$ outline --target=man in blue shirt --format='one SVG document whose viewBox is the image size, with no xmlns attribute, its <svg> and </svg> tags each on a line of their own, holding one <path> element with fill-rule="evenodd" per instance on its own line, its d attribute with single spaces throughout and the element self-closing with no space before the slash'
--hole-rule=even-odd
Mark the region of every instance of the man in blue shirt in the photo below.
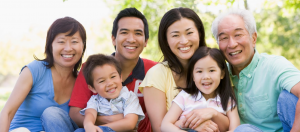
<svg viewBox="0 0 300 132">
<path fill-rule="evenodd" d="M 235 131 L 296 131 L 300 131 L 300 100 L 298 103 L 298 99 L 300 95 L 300 71 L 291 64 L 288 60 L 281 56 L 277 56 L 264 54 L 260 54 L 255 48 L 257 37 L 256 24 L 253 16 L 249 11 L 240 9 L 238 10 L 232 10 L 217 17 L 212 24 L 212 31 L 220 49 L 229 63 L 228 66 L 231 79 L 234 86 L 235 94 L 236 95 L 241 124 L 246 124 L 238 127 Z"/>
</svg>

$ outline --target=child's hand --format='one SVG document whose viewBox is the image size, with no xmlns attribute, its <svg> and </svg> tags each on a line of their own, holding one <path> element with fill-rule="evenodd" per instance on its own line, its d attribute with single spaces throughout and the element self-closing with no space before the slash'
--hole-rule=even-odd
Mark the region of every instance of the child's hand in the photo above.
<svg viewBox="0 0 300 132">
<path fill-rule="evenodd" d="M 87 125 L 89 126 L 85 126 L 84 128 L 86 132 L 103 132 L 102 129 L 101 130 L 98 126 L 92 125 Z"/>
<path fill-rule="evenodd" d="M 183 123 L 184 119 L 179 119 L 181 120 L 177 120 L 174 125 L 180 128 L 180 126 L 183 126 Z"/>
<path fill-rule="evenodd" d="M 183 127 L 194 128 L 205 122 L 206 120 L 210 120 L 215 116 L 217 115 L 217 111 L 214 109 L 210 108 L 206 108 L 204 109 L 195 109 L 187 114 L 186 116 L 185 114 L 186 119 L 183 123 Z"/>
<path fill-rule="evenodd" d="M 197 131 L 201 131 L 214 132 L 219 132 L 218 125 L 212 121 L 211 120 L 207 120 L 205 121 L 198 126 L 199 127 L 193 128 L 193 129 Z"/>
</svg>

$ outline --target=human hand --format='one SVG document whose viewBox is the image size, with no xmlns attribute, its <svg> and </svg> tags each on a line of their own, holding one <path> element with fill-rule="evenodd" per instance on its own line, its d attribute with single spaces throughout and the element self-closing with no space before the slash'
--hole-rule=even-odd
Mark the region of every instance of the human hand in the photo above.
<svg viewBox="0 0 300 132">
<path fill-rule="evenodd" d="M 198 126 L 199 127 L 194 128 L 194 130 L 202 132 L 219 132 L 218 125 L 212 121 L 211 120 L 207 120 L 205 121 Z"/>
<path fill-rule="evenodd" d="M 183 123 L 184 119 L 183 118 L 179 120 L 177 120 L 174 124 L 174 125 L 180 128 L 182 125 L 183 127 Z"/>
<path fill-rule="evenodd" d="M 102 129 L 101 130 L 98 126 L 92 125 L 88 125 L 84 127 L 85 131 L 88 132 L 103 132 Z"/>
<path fill-rule="evenodd" d="M 218 113 L 215 109 L 211 108 L 206 108 L 202 109 L 195 109 L 187 114 L 187 115 L 184 116 L 186 117 L 185 120 L 183 122 L 183 127 L 187 127 L 193 129 L 200 125 L 202 123 L 207 120 L 211 120 L 215 115 L 216 117 Z"/>
</svg>

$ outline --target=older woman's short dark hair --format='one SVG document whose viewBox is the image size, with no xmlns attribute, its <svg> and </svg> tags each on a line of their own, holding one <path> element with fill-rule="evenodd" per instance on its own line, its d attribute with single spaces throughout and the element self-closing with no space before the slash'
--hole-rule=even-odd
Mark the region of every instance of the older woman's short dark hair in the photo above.
<svg viewBox="0 0 300 132">
<path fill-rule="evenodd" d="M 85 28 L 82 26 L 83 25 L 73 18 L 69 17 L 63 17 L 65 18 L 60 18 L 53 22 L 53 23 L 48 30 L 47 35 L 45 49 L 44 53 L 46 56 L 46 58 L 41 61 L 45 61 L 49 64 L 46 64 L 47 68 L 51 68 L 54 64 L 54 62 L 52 44 L 57 34 L 58 35 L 60 33 L 64 33 L 68 32 L 70 33 L 66 36 L 73 36 L 78 30 L 84 46 L 83 50 L 83 54 L 82 55 L 84 54 L 86 47 L 86 33 Z M 74 77 L 77 77 L 78 71 L 80 69 L 82 62 L 82 57 L 80 59 L 75 65 L 72 73 Z M 38 58 L 34 56 L 35 60 L 39 60 Z"/>
</svg>

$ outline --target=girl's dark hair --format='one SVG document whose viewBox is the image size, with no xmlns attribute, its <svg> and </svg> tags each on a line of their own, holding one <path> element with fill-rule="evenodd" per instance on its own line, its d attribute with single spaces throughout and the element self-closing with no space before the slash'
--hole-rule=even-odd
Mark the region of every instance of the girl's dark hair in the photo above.
<svg viewBox="0 0 300 132">
<path fill-rule="evenodd" d="M 180 7 L 178 8 L 176 8 L 172 9 L 165 14 L 164 15 L 161 20 L 158 33 L 158 39 L 160 50 L 162 51 L 164 59 L 163 61 L 168 61 L 168 64 L 171 70 L 180 75 L 184 74 L 183 67 L 179 60 L 178 60 L 176 56 L 171 50 L 169 46 L 167 41 L 167 37 L 166 33 L 169 26 L 173 24 L 175 22 L 183 18 L 185 18 L 189 19 L 193 21 L 199 33 L 199 47 L 202 46 L 206 46 L 205 36 L 205 32 L 203 24 L 201 20 L 197 14 L 192 10 L 188 8 L 184 8 Z"/>
<path fill-rule="evenodd" d="M 48 30 L 47 35 L 45 49 L 44 53 L 46 56 L 46 58 L 42 60 L 38 59 L 35 55 L 34 58 L 39 61 L 43 61 L 47 62 L 46 66 L 47 68 L 51 68 L 54 64 L 54 62 L 52 44 L 55 38 L 59 33 L 63 33 L 70 32 L 67 36 L 73 36 L 78 30 L 84 46 L 82 55 L 84 54 L 86 47 L 86 33 L 85 28 L 82 26 L 83 25 L 73 18 L 69 17 L 66 17 L 58 19 L 57 20 L 53 22 L 53 23 Z M 75 65 L 72 73 L 74 77 L 77 77 L 78 70 L 79 70 L 82 64 L 82 56 L 80 59 Z"/>
<path fill-rule="evenodd" d="M 191 58 L 188 64 L 187 77 L 187 86 L 186 88 L 182 88 L 178 87 L 179 89 L 183 89 L 186 92 L 197 98 L 199 91 L 199 90 L 196 86 L 194 81 L 193 80 L 193 73 L 194 67 L 198 60 L 199 60 L 207 56 L 209 56 L 214 59 L 217 63 L 219 68 L 225 72 L 224 78 L 222 79 L 221 80 L 219 85 L 215 92 L 220 96 L 221 100 L 221 104 L 224 111 L 226 112 L 229 99 L 231 98 L 231 107 L 233 110 L 233 104 L 236 103 L 236 99 L 234 93 L 229 76 L 229 74 L 225 60 L 225 58 L 221 52 L 221 51 L 215 48 L 211 48 L 204 46 L 202 46 L 196 50 L 194 54 Z"/>
</svg>

